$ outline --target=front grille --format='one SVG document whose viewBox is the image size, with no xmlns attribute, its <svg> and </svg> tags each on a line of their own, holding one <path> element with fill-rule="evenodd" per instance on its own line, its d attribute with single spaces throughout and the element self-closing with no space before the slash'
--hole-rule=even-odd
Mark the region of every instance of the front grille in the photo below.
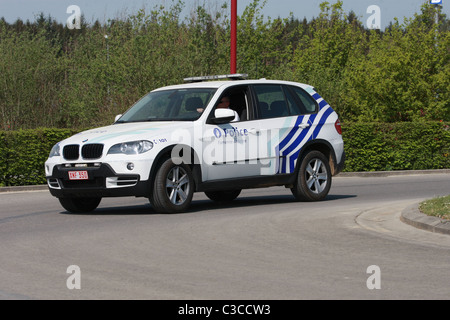
<svg viewBox="0 0 450 320">
<path fill-rule="evenodd" d="M 63 152 L 63 157 L 67 160 L 77 160 L 79 157 L 79 145 L 68 145 L 64 147 Z"/>
<path fill-rule="evenodd" d="M 82 151 L 81 151 L 83 159 L 96 159 L 101 158 L 103 150 L 103 144 L 87 144 L 82 147 Z"/>
<path fill-rule="evenodd" d="M 97 159 L 101 158 L 103 150 L 104 145 L 102 144 L 87 144 L 82 147 L 81 152 L 83 159 Z M 64 147 L 63 151 L 63 155 L 66 160 L 78 160 L 80 155 L 79 146 L 80 145 L 68 145 Z"/>
</svg>

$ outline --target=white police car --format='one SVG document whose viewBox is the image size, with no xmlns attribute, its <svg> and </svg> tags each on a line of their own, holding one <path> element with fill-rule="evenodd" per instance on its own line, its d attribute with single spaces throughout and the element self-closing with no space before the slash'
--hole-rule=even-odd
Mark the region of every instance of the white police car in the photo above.
<svg viewBox="0 0 450 320">
<path fill-rule="evenodd" d="M 185 211 L 190 205 L 194 192 L 204 192 L 211 199 L 217 201 L 231 201 L 239 195 L 242 189 L 275 186 L 285 186 L 291 189 L 296 199 L 310 201 L 321 200 L 328 194 L 331 184 L 332 176 L 341 171 L 344 163 L 344 151 L 340 124 L 337 114 L 312 86 L 293 82 L 266 80 L 244 80 L 242 75 L 215 76 L 187 78 L 185 84 L 164 87 L 151 91 L 122 115 L 118 116 L 113 125 L 82 132 L 58 143 L 53 147 L 45 164 L 46 177 L 51 194 L 59 199 L 62 206 L 69 212 L 87 212 L 96 209 L 103 197 L 131 196 L 148 197 L 155 211 L 172 213 Z M 224 108 L 228 99 L 230 108 Z"/>
</svg>

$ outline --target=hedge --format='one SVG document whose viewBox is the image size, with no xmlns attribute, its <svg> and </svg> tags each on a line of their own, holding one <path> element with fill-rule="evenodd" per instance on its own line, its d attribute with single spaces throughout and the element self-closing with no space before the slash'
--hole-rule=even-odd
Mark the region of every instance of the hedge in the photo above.
<svg viewBox="0 0 450 320">
<path fill-rule="evenodd" d="M 342 124 L 346 155 L 346 165 L 344 171 L 348 172 L 361 171 L 421 170 L 430 169 L 443 169 L 450 168 L 450 130 L 449 123 L 441 122 L 430 122 L 416 123 L 402 122 L 400 123 L 346 123 Z M 0 186 L 11 186 L 45 184 L 44 164 L 53 145 L 58 142 L 78 132 L 72 129 L 58 129 L 41 128 L 36 129 L 13 131 L 0 131 Z"/>
<path fill-rule="evenodd" d="M 442 122 L 400 122 L 398 123 L 348 123 L 342 126 L 346 155 L 346 164 L 345 171 L 377 171 L 410 170 L 445 169 L 450 168 L 450 128 L 448 123 Z"/>
<path fill-rule="evenodd" d="M 13 186 L 46 184 L 44 168 L 44 163 L 48 157 L 49 152 L 54 144 L 78 132 L 70 129 L 55 129 L 40 128 L 35 129 L 12 131 L 0 131 L 0 186 Z"/>
</svg>

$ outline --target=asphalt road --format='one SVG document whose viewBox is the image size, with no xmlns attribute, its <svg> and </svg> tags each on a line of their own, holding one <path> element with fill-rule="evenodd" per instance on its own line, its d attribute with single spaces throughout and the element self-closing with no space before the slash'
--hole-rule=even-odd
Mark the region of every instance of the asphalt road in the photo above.
<svg viewBox="0 0 450 320">
<path fill-rule="evenodd" d="M 399 216 L 403 209 L 424 199 L 450 193 L 450 174 L 428 174 L 382 177 L 335 177 L 329 196 L 325 201 L 313 203 L 295 203 L 289 190 L 282 187 L 244 191 L 238 199 L 228 205 L 212 203 L 202 194 L 196 194 L 190 211 L 183 214 L 168 215 L 155 213 L 145 199 L 137 198 L 104 199 L 97 210 L 90 214 L 69 214 L 60 207 L 59 202 L 46 191 L 0 193 L 0 299 L 277 299 L 448 299 L 450 292 L 450 236 L 417 229 L 400 221 Z M 379 285 L 379 289 L 370 289 L 368 283 Z M 80 289 L 68 289 L 78 284 Z"/>
</svg>

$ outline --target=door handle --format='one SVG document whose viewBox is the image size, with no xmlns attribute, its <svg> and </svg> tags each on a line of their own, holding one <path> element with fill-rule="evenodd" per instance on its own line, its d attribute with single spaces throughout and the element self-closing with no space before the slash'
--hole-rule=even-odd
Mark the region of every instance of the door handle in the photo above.
<svg viewBox="0 0 450 320">
<path fill-rule="evenodd" d="M 306 128 L 310 127 L 310 124 L 308 123 L 302 123 L 297 126 L 302 129 L 306 129 Z"/>
<path fill-rule="evenodd" d="M 247 131 L 251 134 L 258 135 L 260 134 L 260 131 L 259 130 L 255 128 L 252 128 Z"/>
</svg>

